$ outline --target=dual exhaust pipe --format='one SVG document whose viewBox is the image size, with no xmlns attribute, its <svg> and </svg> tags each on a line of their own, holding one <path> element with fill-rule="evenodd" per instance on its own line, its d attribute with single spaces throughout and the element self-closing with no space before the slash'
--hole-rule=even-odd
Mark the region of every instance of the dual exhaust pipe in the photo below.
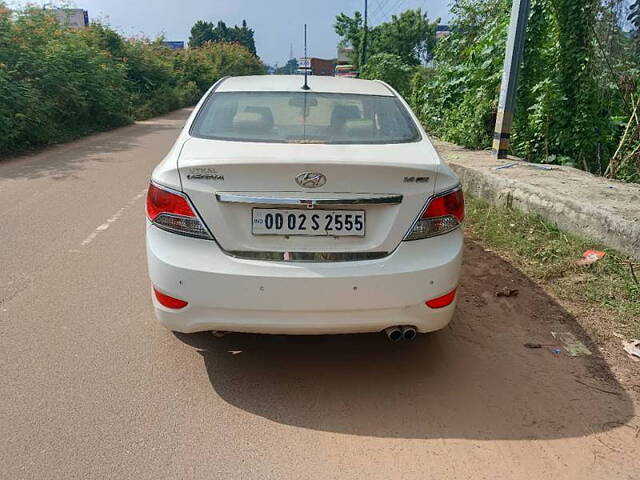
<svg viewBox="0 0 640 480">
<path fill-rule="evenodd" d="M 387 336 L 389 340 L 393 342 L 397 342 L 401 340 L 413 340 L 417 336 L 417 332 L 414 326 L 393 326 L 385 329 L 384 332 Z"/>
</svg>

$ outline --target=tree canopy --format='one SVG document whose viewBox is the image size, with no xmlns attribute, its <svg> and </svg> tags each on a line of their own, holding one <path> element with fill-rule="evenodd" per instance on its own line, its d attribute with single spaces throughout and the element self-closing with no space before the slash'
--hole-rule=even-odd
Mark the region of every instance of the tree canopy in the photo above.
<svg viewBox="0 0 640 480">
<path fill-rule="evenodd" d="M 591 172 L 629 181 L 640 181 L 640 135 L 636 107 L 640 101 L 640 57 L 637 52 L 639 42 L 628 34 L 626 0 L 532 0 L 522 63 L 519 76 L 516 105 L 510 139 L 512 152 L 529 160 L 575 166 Z M 490 147 L 493 138 L 511 4 L 511 0 L 455 0 L 452 4 L 451 33 L 437 42 L 433 67 L 424 71 L 424 80 L 415 82 L 416 88 L 411 94 L 412 106 L 430 132 L 442 139 L 472 148 Z"/>
<path fill-rule="evenodd" d="M 372 56 L 381 53 L 386 53 L 396 55 L 405 63 L 409 65 L 417 65 L 423 62 L 428 62 L 432 57 L 436 39 L 436 29 L 440 19 L 430 22 L 426 13 L 419 9 L 407 10 L 398 15 L 393 15 L 389 21 L 369 29 L 368 34 L 368 55 Z M 342 13 L 337 16 L 334 28 L 337 34 L 341 37 L 340 45 L 353 47 L 353 63 L 359 66 L 362 50 L 362 43 L 364 32 L 363 15 L 357 10 L 352 17 Z"/>
<path fill-rule="evenodd" d="M 387 82 L 399 92 L 403 96 L 409 93 L 410 80 L 414 70 L 413 68 L 403 62 L 399 55 L 387 53 L 378 53 L 369 58 L 368 63 L 361 68 L 360 78 L 369 79 L 378 79 Z"/>
<path fill-rule="evenodd" d="M 189 39 L 189 47 L 196 47 L 201 46 L 207 42 L 221 42 L 238 43 L 244 46 L 254 55 L 256 55 L 256 50 L 253 29 L 248 28 L 246 20 L 243 20 L 242 26 L 229 27 L 221 20 L 214 26 L 213 22 L 200 20 L 195 23 L 191 29 L 191 35 Z"/>
</svg>

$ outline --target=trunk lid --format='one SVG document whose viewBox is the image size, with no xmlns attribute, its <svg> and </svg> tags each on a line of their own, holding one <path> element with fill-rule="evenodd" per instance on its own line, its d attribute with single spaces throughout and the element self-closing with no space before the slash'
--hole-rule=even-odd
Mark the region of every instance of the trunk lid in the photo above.
<svg viewBox="0 0 640 480">
<path fill-rule="evenodd" d="M 184 145 L 179 158 L 178 165 L 183 191 L 188 194 L 201 217 L 223 249 L 233 252 L 391 252 L 396 248 L 420 212 L 429 196 L 433 195 L 440 160 L 428 140 L 414 143 L 378 145 L 340 145 L 233 142 L 191 138 Z M 252 235 L 252 208 L 308 209 L 315 202 L 314 210 L 365 210 L 367 233 L 363 236 L 310 236 Z M 317 188 L 304 188 L 295 179 L 306 172 L 323 174 L 327 182 Z M 307 204 L 291 205 L 299 200 Z M 231 196 L 235 201 L 224 201 Z"/>
</svg>

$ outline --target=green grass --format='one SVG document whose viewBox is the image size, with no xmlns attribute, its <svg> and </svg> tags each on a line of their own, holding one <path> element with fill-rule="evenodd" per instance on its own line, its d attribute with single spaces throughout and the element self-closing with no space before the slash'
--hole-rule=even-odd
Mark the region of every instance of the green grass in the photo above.
<svg viewBox="0 0 640 480">
<path fill-rule="evenodd" d="M 582 306 L 600 308 L 607 317 L 600 327 L 613 328 L 619 333 L 636 338 L 640 337 L 640 278 L 633 278 L 640 277 L 640 263 L 598 243 L 561 231 L 555 226 L 536 215 L 525 214 L 515 209 L 494 206 L 474 197 L 466 195 L 466 232 L 468 237 L 506 257 L 527 275 L 559 298 Z M 606 256 L 592 265 L 579 267 L 575 263 L 587 249 L 606 251 Z"/>
</svg>

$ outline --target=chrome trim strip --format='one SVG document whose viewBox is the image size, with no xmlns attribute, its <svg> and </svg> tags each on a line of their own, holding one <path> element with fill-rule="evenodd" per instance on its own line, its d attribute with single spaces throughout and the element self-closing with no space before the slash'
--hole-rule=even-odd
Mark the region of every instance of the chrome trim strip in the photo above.
<svg viewBox="0 0 640 480">
<path fill-rule="evenodd" d="M 347 196 L 320 198 L 296 197 L 273 197 L 246 195 L 231 193 L 219 192 L 216 195 L 217 201 L 225 203 L 236 203 L 256 205 L 278 205 L 289 206 L 294 205 L 310 207 L 324 205 L 396 205 L 401 203 L 403 199 L 403 195 L 395 194 L 383 194 L 368 196 L 351 195 Z"/>
<path fill-rule="evenodd" d="M 328 262 L 338 262 L 359 261 L 374 260 L 386 257 L 393 252 L 284 252 L 262 251 L 226 251 L 224 252 L 236 258 L 250 260 L 272 261 L 321 263 Z"/>
</svg>

